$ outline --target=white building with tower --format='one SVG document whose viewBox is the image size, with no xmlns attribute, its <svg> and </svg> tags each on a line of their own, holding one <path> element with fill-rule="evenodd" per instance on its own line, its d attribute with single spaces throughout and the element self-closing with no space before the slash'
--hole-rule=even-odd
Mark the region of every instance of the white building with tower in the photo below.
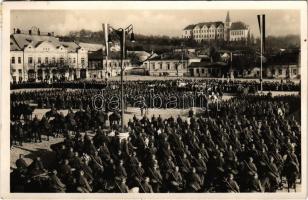
<svg viewBox="0 0 308 200">
<path fill-rule="evenodd" d="M 203 22 L 195 24 L 191 24 L 185 27 L 182 31 L 182 38 L 185 39 L 193 39 L 198 42 L 213 40 L 230 41 L 236 41 L 247 40 L 249 37 L 249 27 L 243 22 L 238 21 L 236 22 L 232 22 L 230 18 L 229 12 L 228 10 L 226 17 L 225 22 L 220 21 L 210 22 Z"/>
</svg>

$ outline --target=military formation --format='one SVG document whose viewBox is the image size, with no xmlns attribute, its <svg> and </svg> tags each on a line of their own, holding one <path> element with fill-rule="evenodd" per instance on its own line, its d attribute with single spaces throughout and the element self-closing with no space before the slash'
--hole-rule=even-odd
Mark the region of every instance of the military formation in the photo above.
<svg viewBox="0 0 308 200">
<path fill-rule="evenodd" d="M 127 97 L 147 95 L 153 85 L 154 92 L 162 98 L 171 94 L 177 95 L 202 92 L 195 98 L 203 98 L 208 100 L 203 112 L 197 115 L 191 111 L 189 117 L 175 116 L 165 119 L 158 115 L 146 116 L 139 118 L 135 116 L 126 123 L 127 138 L 121 140 L 119 125 L 120 118 L 117 110 L 112 110 L 113 114 L 107 115 L 109 110 L 105 107 L 104 111 L 95 110 L 90 102 L 90 97 L 99 93 L 99 89 L 72 90 L 62 89 L 13 93 L 11 97 L 13 111 L 19 106 L 29 110 L 28 106 L 32 103 L 41 108 L 53 108 L 41 119 L 23 114 L 11 114 L 11 138 L 12 144 L 22 145 L 25 140 L 36 142 L 40 142 L 43 135 L 57 137 L 64 135 L 64 141 L 50 146 L 56 158 L 50 166 L 45 166 L 40 157 L 36 157 L 29 166 L 22 156 L 16 161 L 16 167 L 11 174 L 11 192 L 112 192 L 123 193 L 139 191 L 143 193 L 220 192 L 275 192 L 282 189 L 283 185 L 287 185 L 288 190 L 296 188 L 296 181 L 300 178 L 301 160 L 300 95 L 288 96 L 279 96 L 246 94 L 227 100 L 220 100 L 219 104 L 209 100 L 211 95 L 221 96 L 229 88 L 231 92 L 234 84 L 223 84 L 214 80 L 209 82 L 199 89 L 200 84 L 184 84 L 184 87 L 179 87 L 177 82 L 154 81 L 145 83 L 138 81 L 125 84 Z M 118 89 L 116 84 L 110 84 L 105 87 L 104 96 L 107 100 Z M 65 115 L 57 109 L 69 109 L 69 114 Z M 130 106 L 134 101 L 127 98 L 126 105 Z M 145 102 L 150 101 L 145 98 L 141 105 L 152 105 Z M 78 108 L 77 112 L 70 108 Z M 188 102 L 186 107 L 192 107 Z"/>
<path fill-rule="evenodd" d="M 254 92 L 260 89 L 260 81 L 251 80 L 247 81 L 242 80 L 220 79 L 178 79 L 174 80 L 130 80 L 125 82 L 125 87 L 130 88 L 134 86 L 143 86 L 153 85 L 161 87 L 159 88 L 168 87 L 170 90 L 180 83 L 184 84 L 186 88 L 190 88 L 197 87 L 201 85 L 207 85 L 211 87 L 216 86 L 222 88 L 224 92 L 236 93 L 242 88 L 248 88 L 249 92 Z M 83 89 L 100 89 L 117 86 L 120 84 L 120 81 L 110 80 L 106 81 L 85 81 L 79 80 L 77 81 L 62 81 L 50 83 L 44 82 L 33 82 L 11 83 L 11 89 L 39 88 L 60 88 Z M 263 89 L 266 91 L 300 91 L 300 83 L 296 83 L 290 80 L 286 81 L 280 80 L 282 81 L 263 81 Z"/>
</svg>

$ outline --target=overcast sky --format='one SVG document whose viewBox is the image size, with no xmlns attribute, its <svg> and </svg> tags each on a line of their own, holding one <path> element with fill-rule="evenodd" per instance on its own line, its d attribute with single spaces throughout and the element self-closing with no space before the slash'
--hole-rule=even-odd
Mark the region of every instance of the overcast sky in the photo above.
<svg viewBox="0 0 308 200">
<path fill-rule="evenodd" d="M 96 31 L 102 29 L 102 23 L 110 23 L 114 28 L 123 27 L 133 23 L 134 27 L 134 32 L 149 35 L 158 35 L 181 36 L 181 30 L 187 25 L 201 22 L 218 21 L 225 21 L 227 10 L 146 10 L 142 11 L 138 10 L 84 10 L 80 11 L 72 10 L 34 10 L 28 11 L 19 10 L 17 11 L 12 11 L 11 20 L 11 29 L 16 28 L 27 30 L 34 26 L 38 27 L 43 32 L 55 32 L 55 34 L 63 35 L 68 33 L 69 31 L 85 29 Z M 300 12 L 296 10 L 230 10 L 230 15 L 231 21 L 242 21 L 248 25 L 255 37 L 259 36 L 258 24 L 256 14 L 266 14 L 266 25 L 267 35 L 273 35 L 278 36 L 292 34 L 300 34 Z"/>
</svg>

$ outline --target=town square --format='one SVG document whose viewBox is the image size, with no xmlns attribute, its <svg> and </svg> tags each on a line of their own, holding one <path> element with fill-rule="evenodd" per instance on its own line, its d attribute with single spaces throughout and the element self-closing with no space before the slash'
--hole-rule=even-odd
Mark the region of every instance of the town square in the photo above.
<svg viewBox="0 0 308 200">
<path fill-rule="evenodd" d="M 125 19 L 112 10 L 39 10 L 12 10 L 10 26 L 10 106 L 10 171 L 10 192 L 15 193 L 297 193 L 302 191 L 302 90 L 303 54 L 301 48 L 300 11 L 288 9 L 268 10 L 264 9 L 246 10 L 227 9 L 213 10 L 132 10 L 126 9 L 120 10 Z"/>
</svg>

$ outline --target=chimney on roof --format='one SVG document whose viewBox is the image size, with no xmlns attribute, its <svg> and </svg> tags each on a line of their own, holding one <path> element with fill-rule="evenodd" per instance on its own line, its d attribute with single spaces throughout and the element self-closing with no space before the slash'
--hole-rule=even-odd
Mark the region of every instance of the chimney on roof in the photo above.
<svg viewBox="0 0 308 200">
<path fill-rule="evenodd" d="M 15 28 L 13 29 L 14 35 L 16 33 L 16 29 Z"/>
<path fill-rule="evenodd" d="M 29 35 L 33 34 L 32 33 L 31 29 L 30 31 L 29 29 Z"/>
<path fill-rule="evenodd" d="M 37 34 L 40 35 L 40 30 L 38 28 Z"/>
<path fill-rule="evenodd" d="M 17 27 L 16 33 L 19 34 L 21 33 L 20 29 L 18 28 Z"/>
<path fill-rule="evenodd" d="M 48 32 L 48 36 L 51 36 L 51 33 Z"/>
</svg>

